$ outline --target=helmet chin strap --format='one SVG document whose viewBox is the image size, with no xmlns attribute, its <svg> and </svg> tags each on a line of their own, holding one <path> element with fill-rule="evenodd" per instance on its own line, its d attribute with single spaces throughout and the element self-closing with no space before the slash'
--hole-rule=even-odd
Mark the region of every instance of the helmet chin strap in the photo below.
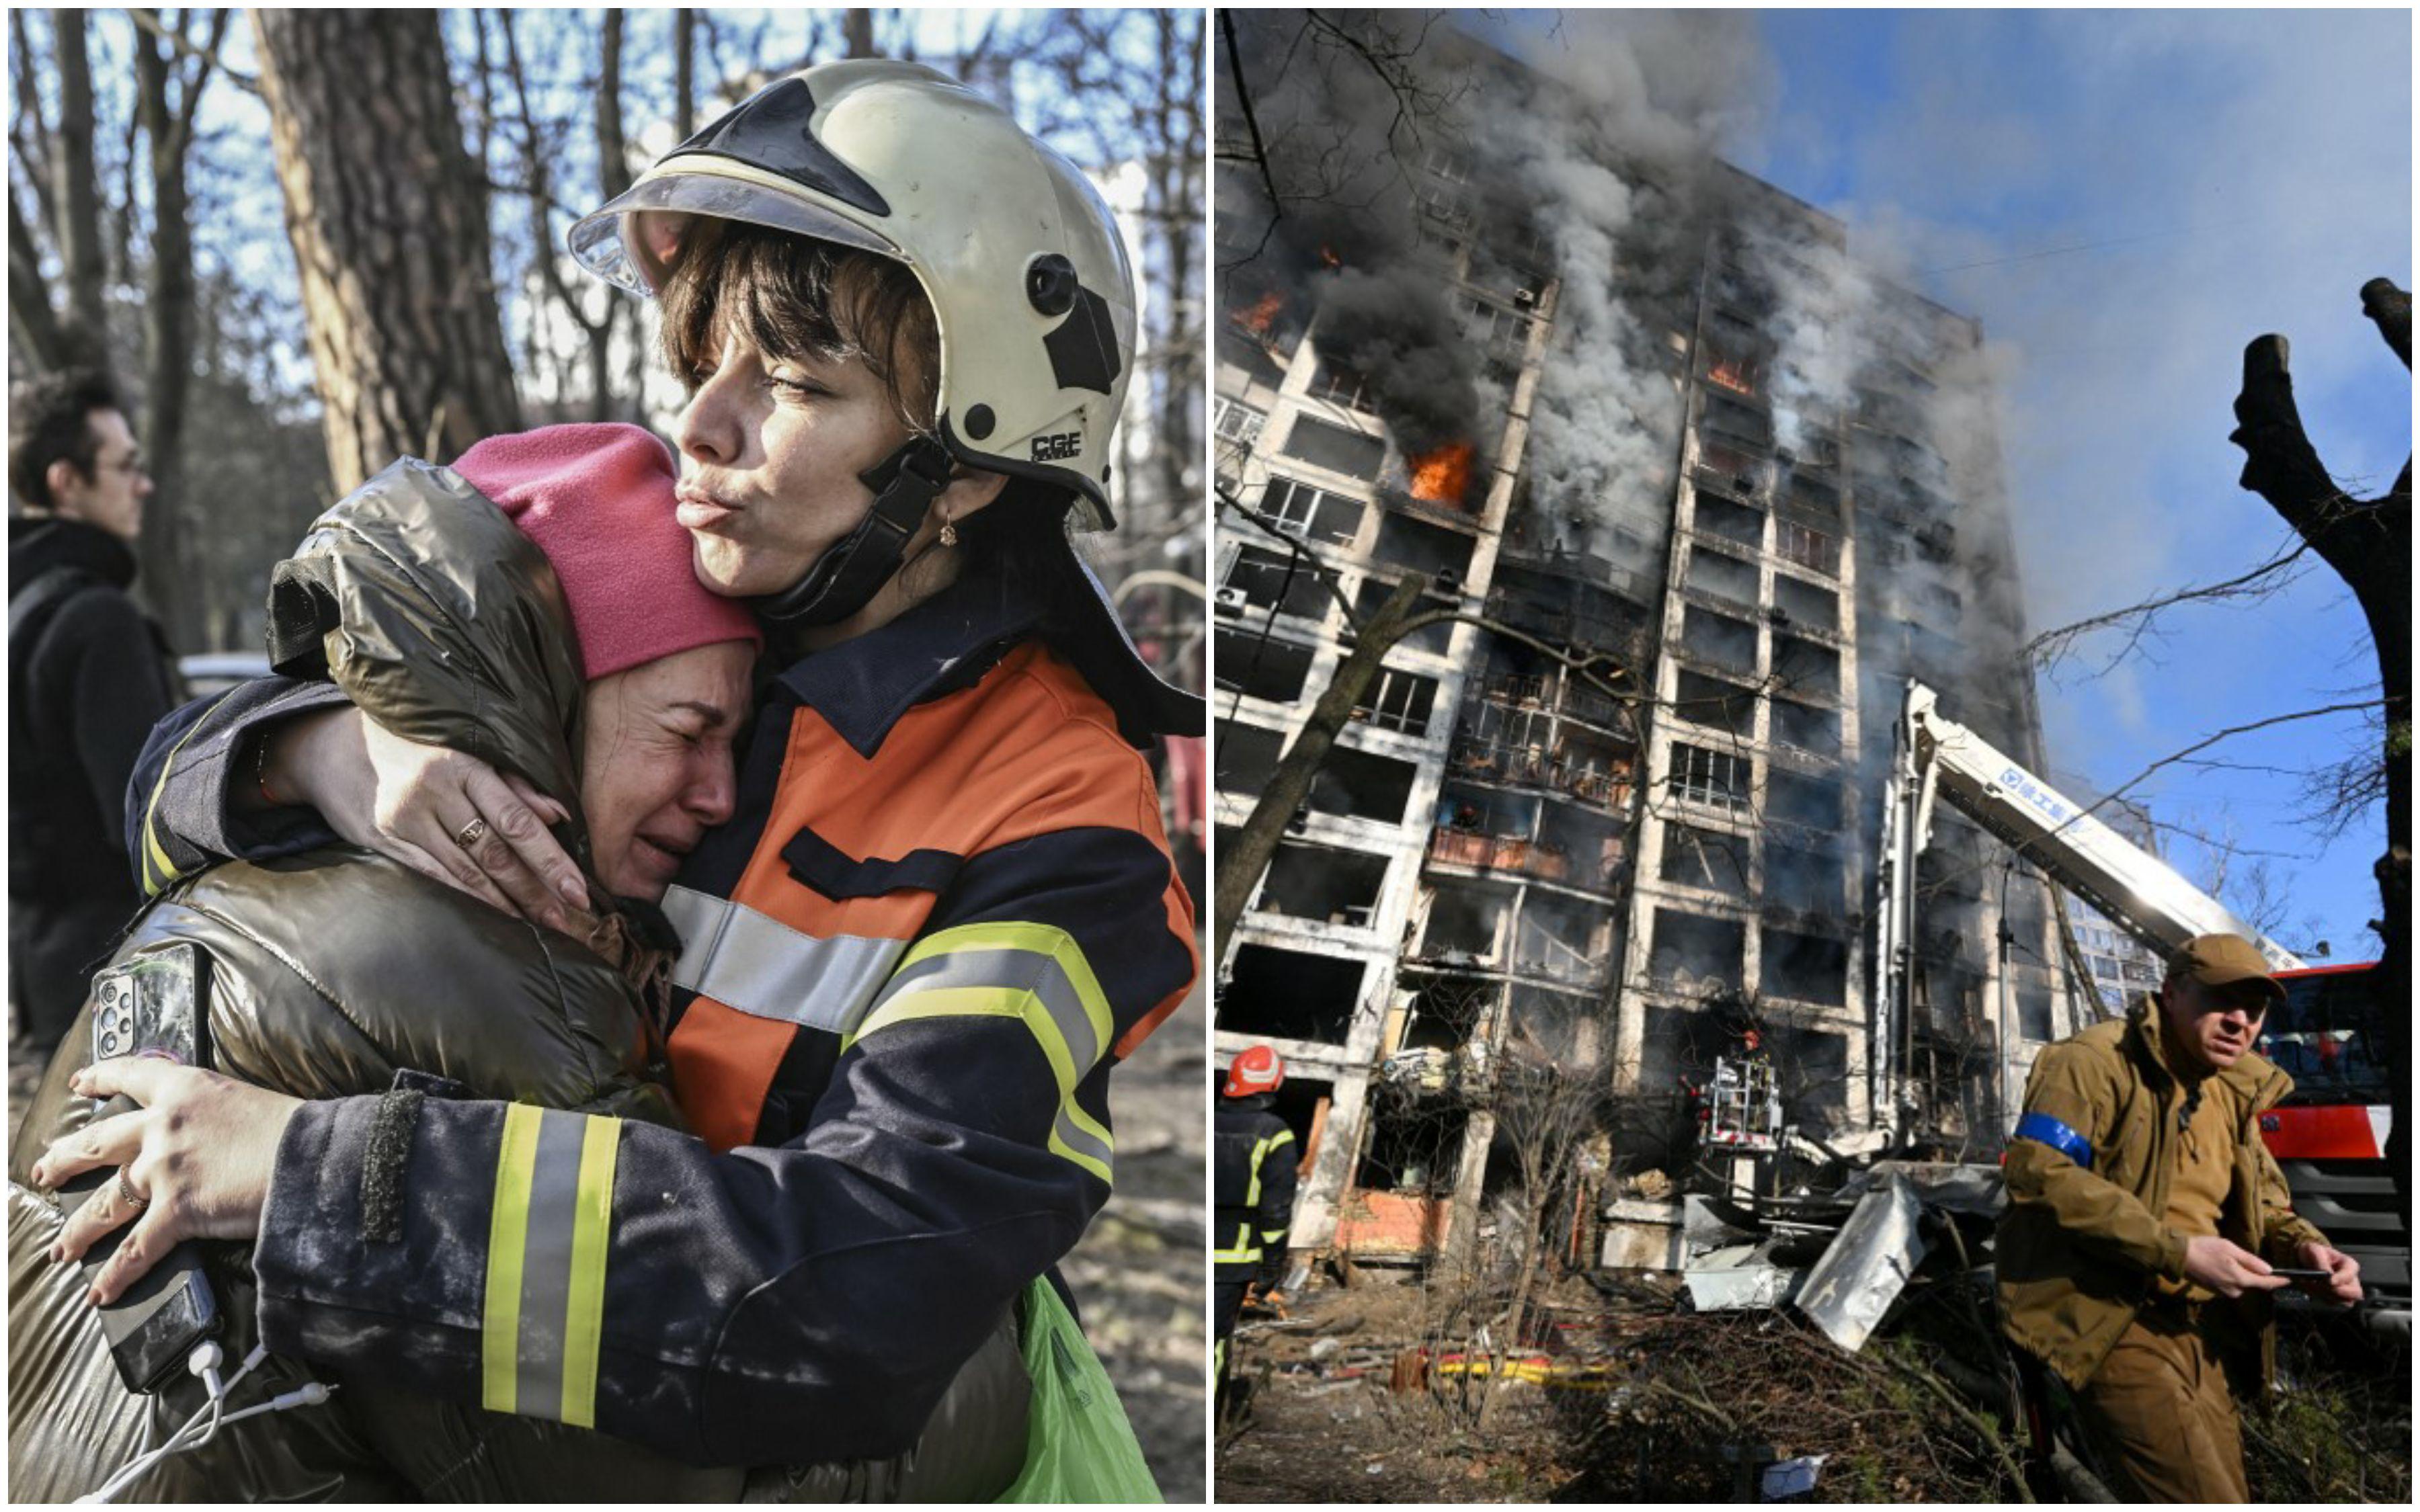
<svg viewBox="0 0 2420 1512">
<path fill-rule="evenodd" d="M 779 593 L 752 597 L 748 602 L 763 618 L 784 625 L 819 627 L 839 623 L 861 611 L 899 568 L 906 545 L 923 522 L 932 502 L 951 482 L 952 460 L 940 442 L 929 437 L 914 437 L 859 478 L 876 494 L 872 508 L 848 535 L 826 551 L 799 581 Z"/>
</svg>

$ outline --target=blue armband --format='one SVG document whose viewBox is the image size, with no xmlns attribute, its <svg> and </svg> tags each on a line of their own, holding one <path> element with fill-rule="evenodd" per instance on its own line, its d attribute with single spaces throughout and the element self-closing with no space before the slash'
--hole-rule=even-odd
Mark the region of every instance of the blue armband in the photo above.
<svg viewBox="0 0 2420 1512">
<path fill-rule="evenodd" d="M 2079 1166 L 2086 1170 L 2092 1169 L 2094 1154 L 2091 1143 L 2081 1134 L 2059 1120 L 2042 1113 L 2027 1112 L 2019 1119 L 2014 1132 L 2014 1137 L 2034 1140 L 2064 1154 Z"/>
</svg>

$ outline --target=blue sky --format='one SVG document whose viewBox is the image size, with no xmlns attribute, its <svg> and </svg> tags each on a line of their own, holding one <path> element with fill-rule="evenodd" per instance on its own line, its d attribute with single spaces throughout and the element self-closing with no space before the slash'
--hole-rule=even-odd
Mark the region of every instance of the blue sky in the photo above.
<svg viewBox="0 0 2420 1512">
<path fill-rule="evenodd" d="M 2412 285 L 2411 14 L 2398 11 L 1811 11 L 1764 12 L 1757 23 L 1774 87 L 1765 116 L 1734 145 L 1743 164 L 1849 222 L 1854 242 L 1888 247 L 1930 295 L 1979 318 L 2004 358 L 2003 434 L 2030 620 L 2038 629 L 2246 570 L 2286 538 L 2273 512 L 2236 485 L 2242 455 L 2226 441 L 2244 344 L 2273 330 L 2289 336 L 2302 413 L 2323 459 L 2360 494 L 2381 492 L 2411 452 L 2411 383 L 2358 309 L 2357 287 L 2375 274 Z M 2219 728 L 2355 699 L 2375 672 L 2361 615 L 2323 567 L 2264 605 L 2185 609 L 2146 656 L 2096 679 L 2065 674 L 2042 682 L 2046 733 L 2057 779 L 2096 795 Z M 2378 906 L 2368 870 L 2383 841 L 2381 813 L 2327 847 L 2296 820 L 2300 782 L 2279 772 L 2167 768 L 2140 789 L 2161 816 L 2266 852 L 2292 898 L 2288 941 L 2370 952 L 2360 928 Z M 2207 755 L 2253 767 L 2307 768 L 2366 739 L 2357 717 L 2342 716 L 2233 739 Z M 2190 872 L 2209 863 L 2189 846 L 2177 857 Z"/>
<path fill-rule="evenodd" d="M 2412 286 L 2412 15 L 2407 11 L 1787 11 L 1759 12 L 1498 12 L 1479 24 L 1533 62 L 1585 85 L 1641 77 L 1657 108 L 1712 132 L 1731 160 L 1848 223 L 1854 250 L 1983 324 L 2000 378 L 2000 430 L 2030 626 L 2037 631 L 2249 570 L 2289 538 L 2267 503 L 2237 486 L 2242 454 L 2227 442 L 2244 345 L 2271 331 L 2288 335 L 2302 414 L 2324 462 L 2360 496 L 2381 492 L 2412 451 L 2410 377 L 2359 312 L 2358 287 L 2374 275 Z M 2052 778 L 2078 797 L 2095 797 L 2217 730 L 2360 698 L 2376 673 L 2363 620 L 2334 575 L 2318 566 L 2265 604 L 2181 609 L 2145 653 L 2094 677 L 2071 668 L 2040 683 Z M 2233 767 L 2168 767 L 2136 790 L 2161 818 L 2239 846 L 2236 877 L 2262 852 L 2287 904 L 2286 943 L 2332 942 L 2337 961 L 2375 953 L 2362 927 L 2378 910 L 2369 867 L 2383 845 L 2381 811 L 2328 845 L 2299 823 L 2301 770 L 2326 764 L 2371 739 L 2351 715 L 2233 738 L 2205 753 Z M 2178 841 L 2170 859 L 2206 884 L 2212 857 Z M 1609 61 L 1627 52 L 1646 60 L 1630 75 Z"/>
</svg>

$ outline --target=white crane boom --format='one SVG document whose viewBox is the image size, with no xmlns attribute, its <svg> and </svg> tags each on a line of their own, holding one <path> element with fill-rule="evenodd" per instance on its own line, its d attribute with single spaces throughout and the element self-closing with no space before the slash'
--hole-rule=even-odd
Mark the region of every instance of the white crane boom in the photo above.
<svg viewBox="0 0 2420 1512">
<path fill-rule="evenodd" d="M 1936 795 L 2163 957 L 2201 933 L 2231 933 L 2254 943 L 2275 970 L 2301 969 L 2305 964 L 2158 859 L 2103 824 L 1977 733 L 1939 714 L 1935 691 L 1912 679 L 1907 685 L 1885 799 L 1877 915 L 1877 958 L 1883 976 L 1870 1053 L 1877 1100 L 1888 1094 L 1890 1107 L 1875 1109 L 1895 1139 L 1900 1131 L 1899 1069 L 1894 1064 L 1897 1033 L 1911 1002 L 1916 859 L 1928 843 Z"/>
</svg>

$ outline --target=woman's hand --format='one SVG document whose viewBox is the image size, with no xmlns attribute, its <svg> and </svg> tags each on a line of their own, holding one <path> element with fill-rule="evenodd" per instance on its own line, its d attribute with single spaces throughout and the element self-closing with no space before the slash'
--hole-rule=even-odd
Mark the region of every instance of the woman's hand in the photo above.
<svg viewBox="0 0 2420 1512">
<path fill-rule="evenodd" d="M 250 1241 L 256 1237 L 281 1138 L 301 1101 L 210 1072 L 147 1057 L 120 1057 L 78 1071 L 70 1085 L 81 1095 L 102 1098 L 123 1093 L 144 1104 L 141 1110 L 101 1120 L 52 1146 L 31 1170 L 36 1183 L 49 1189 L 84 1171 L 116 1166 L 122 1175 L 94 1190 L 69 1221 L 50 1255 L 54 1263 L 78 1259 L 97 1240 L 132 1219 L 135 1226 L 101 1272 L 89 1294 L 96 1305 L 114 1301 L 181 1241 L 192 1237 Z"/>
<path fill-rule="evenodd" d="M 394 735 L 354 708 L 301 717 L 272 733 L 263 771 L 281 794 L 293 793 L 318 810 L 340 836 L 510 913 L 559 931 L 568 930 L 565 905 L 586 910 L 589 893 L 577 867 L 547 829 L 567 816 L 562 807 L 516 776 L 504 776 L 473 756 Z"/>
</svg>

